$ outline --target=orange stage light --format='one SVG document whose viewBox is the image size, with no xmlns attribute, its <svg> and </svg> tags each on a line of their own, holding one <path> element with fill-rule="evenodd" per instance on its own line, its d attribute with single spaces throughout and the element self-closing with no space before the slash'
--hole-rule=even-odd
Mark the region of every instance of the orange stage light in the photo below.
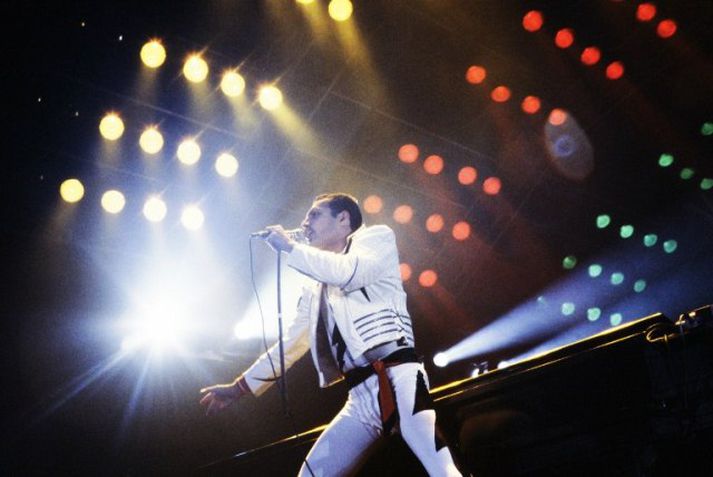
<svg viewBox="0 0 713 477">
<path fill-rule="evenodd" d="M 533 10 L 526 13 L 523 18 L 522 22 L 524 29 L 530 32 L 534 32 L 539 30 L 542 26 L 544 22 L 543 17 L 541 12 Z"/>
<path fill-rule="evenodd" d="M 412 275 L 412 269 L 410 265 L 406 263 L 401 263 L 400 266 L 400 272 L 402 281 L 405 282 L 409 280 Z"/>
<path fill-rule="evenodd" d="M 499 178 L 495 177 L 488 177 L 483 183 L 483 191 L 488 195 L 496 195 L 500 192 L 502 184 Z"/>
<path fill-rule="evenodd" d="M 363 205 L 365 211 L 370 214 L 375 214 L 380 212 L 383 208 L 383 202 L 381 198 L 377 195 L 370 195 L 364 200 Z"/>
<path fill-rule="evenodd" d="M 472 66 L 467 69 L 466 75 L 466 81 L 472 84 L 479 84 L 485 80 L 487 73 L 484 67 L 478 66 Z"/>
<path fill-rule="evenodd" d="M 452 236 L 457 240 L 462 241 L 468 238 L 471 233 L 471 228 L 469 223 L 462 221 L 455 224 L 452 229 Z"/>
<path fill-rule="evenodd" d="M 444 225 L 444 221 L 443 217 L 439 214 L 432 214 L 427 218 L 426 223 L 426 230 L 432 233 L 437 233 L 442 229 Z"/>
<path fill-rule="evenodd" d="M 637 6 L 636 15 L 637 20 L 643 22 L 647 22 L 652 20 L 656 16 L 657 10 L 655 5 L 651 3 L 643 3 Z"/>
<path fill-rule="evenodd" d="M 413 163 L 418 159 L 419 151 L 417 146 L 413 144 L 405 144 L 399 148 L 398 155 L 399 159 L 403 162 L 408 163 Z"/>
<path fill-rule="evenodd" d="M 584 49 L 581 54 L 580 58 L 583 64 L 588 65 L 586 66 L 591 66 L 597 63 L 601 58 L 601 51 L 596 47 L 592 46 Z"/>
<path fill-rule="evenodd" d="M 423 165 L 424 169 L 428 174 L 435 175 L 439 174 L 443 169 L 444 165 L 444 161 L 440 156 L 436 155 L 432 155 L 427 157 Z"/>
<path fill-rule="evenodd" d="M 504 102 L 508 101 L 511 95 L 510 89 L 502 85 L 493 89 L 491 93 L 491 97 L 493 101 L 500 102 Z"/>
<path fill-rule="evenodd" d="M 548 120 L 549 123 L 554 126 L 559 126 L 565 123 L 567 119 L 567 112 L 558 108 L 554 108 L 550 113 Z"/>
<path fill-rule="evenodd" d="M 560 48 L 565 49 L 571 46 L 574 42 L 574 31 L 569 28 L 563 28 L 558 31 L 555 36 L 555 42 L 556 46 Z"/>
<path fill-rule="evenodd" d="M 413 214 L 413 210 L 411 206 L 405 205 L 400 205 L 394 210 L 393 217 L 396 222 L 401 224 L 405 224 L 411 221 Z"/>
<path fill-rule="evenodd" d="M 669 38 L 674 35 L 677 29 L 677 25 L 675 21 L 670 19 L 667 19 L 660 22 L 657 27 L 657 33 L 659 37 L 664 38 Z"/>
<path fill-rule="evenodd" d="M 431 287 L 435 285 L 438 279 L 437 273 L 433 270 L 428 269 L 421 272 L 419 276 L 419 284 L 424 287 Z"/>
<path fill-rule="evenodd" d="M 477 170 L 473 167 L 467 166 L 462 168 L 459 172 L 458 176 L 458 180 L 461 184 L 466 185 L 470 185 L 474 183 L 477 177 Z"/>
<path fill-rule="evenodd" d="M 614 80 L 618 79 L 622 77 L 624 73 L 624 64 L 618 61 L 616 61 L 609 64 L 606 69 L 606 75 L 608 79 Z"/>
<path fill-rule="evenodd" d="M 538 97 L 534 96 L 526 96 L 521 103 L 521 107 L 524 112 L 528 114 L 533 114 L 537 113 L 540 109 L 541 103 Z"/>
</svg>

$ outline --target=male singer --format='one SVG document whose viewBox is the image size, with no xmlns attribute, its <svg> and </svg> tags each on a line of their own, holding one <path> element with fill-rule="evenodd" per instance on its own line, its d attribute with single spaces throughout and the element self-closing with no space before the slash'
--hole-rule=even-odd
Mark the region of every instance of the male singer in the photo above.
<svg viewBox="0 0 713 477">
<path fill-rule="evenodd" d="M 436 418 L 429 392 L 427 375 L 414 350 L 414 335 L 400 275 L 398 252 L 393 231 L 385 225 L 367 227 L 362 224 L 362 215 L 355 197 L 342 193 L 331 193 L 317 196 L 301 225 L 309 245 L 295 242 L 281 226 L 271 226 L 266 241 L 279 253 L 288 253 L 288 265 L 315 281 L 309 286 L 305 287 L 297 307 L 297 317 L 285 333 L 284 344 L 286 368 L 290 366 L 310 348 L 321 386 L 326 387 L 343 378 L 350 388 L 346 404 L 321 435 L 309 453 L 299 475 L 332 476 L 351 475 L 359 468 L 372 445 L 380 438 L 397 429 L 431 476 L 460 476 L 448 448 L 438 436 L 435 425 Z M 260 396 L 275 380 L 273 364 L 278 362 L 278 346 L 274 346 L 231 384 L 215 385 L 201 390 L 208 415 L 220 410 L 249 393 Z"/>
</svg>

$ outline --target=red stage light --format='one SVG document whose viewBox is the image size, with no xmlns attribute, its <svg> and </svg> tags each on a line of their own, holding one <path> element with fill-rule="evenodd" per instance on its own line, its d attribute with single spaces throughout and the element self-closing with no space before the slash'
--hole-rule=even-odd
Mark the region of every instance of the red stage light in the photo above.
<svg viewBox="0 0 713 477">
<path fill-rule="evenodd" d="M 614 80 L 618 79 L 622 77 L 624 73 L 624 64 L 618 61 L 616 61 L 609 64 L 606 69 L 606 75 L 608 79 Z"/>
<path fill-rule="evenodd" d="M 483 184 L 483 191 L 488 195 L 496 195 L 500 192 L 502 184 L 499 178 L 495 177 L 490 177 L 485 180 Z"/>
<path fill-rule="evenodd" d="M 526 13 L 523 18 L 522 22 L 524 29 L 530 32 L 534 32 L 539 30 L 542 27 L 544 20 L 541 12 L 533 10 Z"/>
<path fill-rule="evenodd" d="M 452 236 L 457 240 L 462 241 L 468 238 L 471 232 L 471 228 L 469 224 L 464 221 L 456 223 L 453 227 L 452 232 Z"/>
<path fill-rule="evenodd" d="M 365 199 L 363 203 L 363 207 L 366 212 L 370 214 L 375 214 L 380 212 L 383 208 L 383 202 L 381 198 L 377 195 L 370 195 Z"/>
<path fill-rule="evenodd" d="M 406 263 L 401 263 L 400 266 L 400 272 L 402 281 L 404 282 L 409 280 L 412 274 L 412 269 L 410 265 Z"/>
<path fill-rule="evenodd" d="M 499 86 L 494 88 L 491 93 L 491 97 L 493 101 L 500 102 L 505 102 L 509 100 L 511 93 L 509 89 L 505 86 Z"/>
<path fill-rule="evenodd" d="M 466 81 L 472 84 L 479 84 L 485 80 L 487 73 L 484 67 L 478 66 L 472 66 L 467 69 L 466 75 Z"/>
<path fill-rule="evenodd" d="M 526 96 L 521 103 L 521 107 L 524 112 L 528 114 L 534 114 L 539 111 L 540 107 L 541 107 L 541 103 L 538 97 L 534 96 Z"/>
<path fill-rule="evenodd" d="M 560 48 L 565 49 L 571 46 L 574 42 L 574 31 L 569 28 L 563 28 L 558 31 L 555 36 L 555 44 Z"/>
<path fill-rule="evenodd" d="M 442 229 L 444 225 L 444 221 L 443 217 L 439 214 L 432 214 L 427 218 L 426 223 L 426 230 L 432 233 L 437 233 Z"/>
<path fill-rule="evenodd" d="M 405 224 L 411 221 L 413 214 L 413 210 L 410 206 L 406 205 L 400 205 L 394 210 L 393 217 L 396 222 L 401 224 Z"/>
<path fill-rule="evenodd" d="M 581 54 L 581 60 L 583 64 L 590 66 L 596 64 L 601 58 L 601 51 L 596 47 L 592 46 L 584 49 Z"/>
<path fill-rule="evenodd" d="M 458 180 L 461 184 L 465 185 L 469 185 L 474 183 L 477 177 L 477 170 L 473 167 L 467 166 L 462 168 L 459 172 L 458 176 Z"/>
<path fill-rule="evenodd" d="M 428 174 L 435 175 L 439 174 L 443 169 L 444 165 L 444 161 L 440 156 L 436 155 L 432 155 L 427 157 L 423 165 L 424 169 Z"/>
<path fill-rule="evenodd" d="M 408 163 L 413 163 L 418 159 L 419 151 L 417 146 L 413 144 L 405 144 L 399 148 L 398 155 L 399 159 L 403 162 Z"/>
<path fill-rule="evenodd" d="M 434 271 L 429 269 L 423 271 L 419 276 L 419 284 L 424 287 L 431 287 L 435 285 L 438 279 L 438 274 Z"/>
<path fill-rule="evenodd" d="M 657 27 L 657 34 L 662 38 L 668 38 L 674 35 L 677 29 L 677 25 L 675 21 L 670 19 L 668 19 L 660 22 Z"/>
<path fill-rule="evenodd" d="M 548 120 L 549 123 L 554 126 L 559 126 L 563 124 L 567 119 L 567 112 L 558 108 L 554 108 L 550 113 Z"/>
<path fill-rule="evenodd" d="M 651 3 L 643 3 L 638 6 L 636 12 L 636 19 L 642 22 L 647 22 L 651 20 L 656 16 L 657 10 L 655 5 Z"/>
</svg>

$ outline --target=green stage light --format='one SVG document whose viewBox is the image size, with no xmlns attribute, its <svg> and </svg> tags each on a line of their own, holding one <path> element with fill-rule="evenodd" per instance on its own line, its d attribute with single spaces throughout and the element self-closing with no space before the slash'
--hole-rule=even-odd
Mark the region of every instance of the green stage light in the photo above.
<svg viewBox="0 0 713 477">
<path fill-rule="evenodd" d="M 610 324 L 613 326 L 617 326 L 621 323 L 623 318 L 622 314 L 618 313 L 613 313 L 615 314 L 610 315 Z"/>
<path fill-rule="evenodd" d="M 572 269 L 576 266 L 577 260 L 575 256 L 571 255 L 569 255 L 563 259 L 563 268 L 568 269 L 568 270 Z"/>
<path fill-rule="evenodd" d="M 665 153 L 660 155 L 660 157 L 658 162 L 661 167 L 667 167 L 673 164 L 674 160 L 674 159 L 673 155 Z"/>
<path fill-rule="evenodd" d="M 597 228 L 601 229 L 605 228 L 610 224 L 611 220 L 610 216 L 606 214 L 602 214 L 598 216 L 597 215 L 596 222 Z"/>
<path fill-rule="evenodd" d="M 624 276 L 623 274 L 619 272 L 615 272 L 614 274 L 613 272 L 610 278 L 610 283 L 613 285 L 620 285 L 624 280 Z"/>
<path fill-rule="evenodd" d="M 651 247 L 657 243 L 658 238 L 656 234 L 646 234 L 644 237 L 643 241 L 645 246 L 650 247 Z"/>
<path fill-rule="evenodd" d="M 704 122 L 701 128 L 701 134 L 705 136 L 709 136 L 713 135 L 713 122 Z"/>
<path fill-rule="evenodd" d="M 576 308 L 575 304 L 571 302 L 566 302 L 562 304 L 561 309 L 562 314 L 566 316 L 570 316 L 571 315 L 575 312 Z"/>
<path fill-rule="evenodd" d="M 672 253 L 676 250 L 678 245 L 676 240 L 670 239 L 672 240 L 668 240 L 663 243 L 663 248 L 666 253 Z"/>
<path fill-rule="evenodd" d="M 630 225 L 622 225 L 620 229 L 620 234 L 621 238 L 628 238 L 632 236 L 634 232 L 634 227 Z"/>
<path fill-rule="evenodd" d="M 595 278 L 601 275 L 602 271 L 603 270 L 601 265 L 597 264 L 593 264 L 588 267 L 588 273 L 590 277 Z"/>
<path fill-rule="evenodd" d="M 635 292 L 640 293 L 644 291 L 647 285 L 646 281 L 642 279 L 638 279 L 634 284 L 633 288 Z"/>
<path fill-rule="evenodd" d="M 592 322 L 597 320 L 601 317 L 601 312 L 600 308 L 596 307 L 592 307 L 587 310 L 587 319 Z"/>
<path fill-rule="evenodd" d="M 705 178 L 701 180 L 700 187 L 703 190 L 710 190 L 713 186 L 713 179 L 709 178 Z"/>
<path fill-rule="evenodd" d="M 686 180 L 690 179 L 694 176 L 695 172 L 693 169 L 689 168 L 685 168 L 681 170 L 680 174 L 680 178 Z"/>
</svg>

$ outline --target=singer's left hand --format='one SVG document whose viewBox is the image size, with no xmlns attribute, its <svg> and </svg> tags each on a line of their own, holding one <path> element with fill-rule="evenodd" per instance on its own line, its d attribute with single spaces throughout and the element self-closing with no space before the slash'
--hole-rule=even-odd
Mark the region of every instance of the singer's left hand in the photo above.
<svg viewBox="0 0 713 477">
<path fill-rule="evenodd" d="M 291 252 L 295 243 L 285 232 L 284 228 L 280 225 L 267 226 L 266 228 L 270 233 L 265 240 L 275 251 L 279 252 L 283 251 L 289 253 Z"/>
</svg>

